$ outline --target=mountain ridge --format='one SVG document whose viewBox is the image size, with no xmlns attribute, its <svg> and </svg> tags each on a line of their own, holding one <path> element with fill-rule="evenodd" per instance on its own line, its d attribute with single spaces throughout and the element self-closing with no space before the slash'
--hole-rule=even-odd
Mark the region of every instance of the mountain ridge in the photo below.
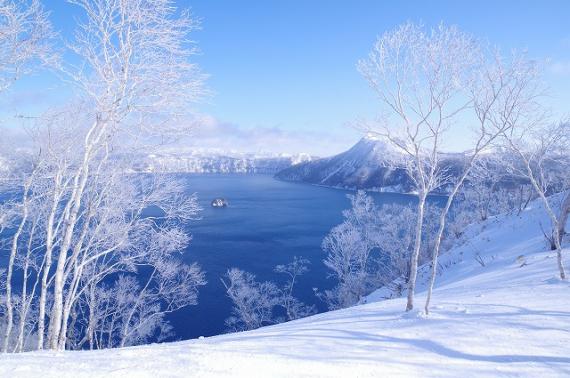
<svg viewBox="0 0 570 378">
<path fill-rule="evenodd" d="M 360 189 L 406 193 L 413 191 L 414 185 L 404 169 L 391 166 L 388 161 L 400 154 L 394 150 L 384 141 L 378 138 L 366 136 L 359 140 L 356 144 L 346 151 L 330 157 L 322 158 L 300 163 L 294 166 L 288 167 L 277 173 L 274 177 L 286 181 L 294 181 L 333 187 L 352 189 Z"/>
</svg>

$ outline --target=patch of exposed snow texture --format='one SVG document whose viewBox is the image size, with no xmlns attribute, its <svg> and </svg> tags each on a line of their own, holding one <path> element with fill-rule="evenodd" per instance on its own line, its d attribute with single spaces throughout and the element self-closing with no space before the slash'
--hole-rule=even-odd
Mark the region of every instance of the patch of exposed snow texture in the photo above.
<svg viewBox="0 0 570 378">
<path fill-rule="evenodd" d="M 431 313 L 428 317 L 420 311 L 404 313 L 405 298 L 381 299 L 394 293 L 389 290 L 379 290 L 366 298 L 369 303 L 252 331 L 174 343 L 109 350 L 53 353 L 49 351 L 0 356 L 0 377 L 184 377 L 188 376 L 209 377 L 344 377 L 413 376 L 432 377 L 489 376 L 561 377 L 570 375 L 570 283 L 558 279 L 554 252 L 548 250 L 540 226 L 550 224 L 539 202 L 535 202 L 519 216 L 499 216 L 468 229 L 462 244 L 441 257 L 442 272 L 438 279 Z M 416 306 L 423 306 L 427 266 L 423 266 Z M 566 266 L 570 263 L 568 256 L 570 251 L 567 247 L 564 251 Z"/>
</svg>

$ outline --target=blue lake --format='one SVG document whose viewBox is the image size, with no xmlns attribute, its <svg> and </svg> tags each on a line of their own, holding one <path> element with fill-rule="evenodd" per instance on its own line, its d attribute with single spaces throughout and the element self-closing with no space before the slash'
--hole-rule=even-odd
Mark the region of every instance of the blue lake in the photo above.
<svg viewBox="0 0 570 378">
<path fill-rule="evenodd" d="M 265 175 L 183 175 L 183 179 L 187 182 L 189 193 L 196 193 L 203 209 L 201 219 L 190 223 L 188 229 L 193 238 L 184 256 L 186 263 L 198 262 L 206 273 L 208 284 L 200 289 L 198 305 L 189 307 L 170 315 L 169 319 L 174 327 L 177 339 L 186 339 L 225 333 L 224 320 L 230 315 L 231 303 L 220 280 L 229 268 L 236 267 L 255 274 L 258 280 L 270 280 L 280 284 L 285 278 L 273 272 L 275 265 L 289 263 L 294 256 L 301 256 L 311 261 L 310 271 L 299 279 L 294 295 L 306 303 L 315 304 L 321 312 L 327 309 L 314 295 L 313 288 L 321 290 L 334 286 L 334 279 L 328 278 L 328 272 L 322 261 L 326 255 L 321 249 L 321 241 L 331 228 L 342 221 L 342 211 L 350 206 L 347 196 L 348 191 L 296 183 L 282 182 Z M 374 193 L 376 203 L 402 203 L 414 201 L 414 196 L 390 193 Z M 209 202 L 216 197 L 226 198 L 230 205 L 225 208 L 212 208 Z"/>
</svg>

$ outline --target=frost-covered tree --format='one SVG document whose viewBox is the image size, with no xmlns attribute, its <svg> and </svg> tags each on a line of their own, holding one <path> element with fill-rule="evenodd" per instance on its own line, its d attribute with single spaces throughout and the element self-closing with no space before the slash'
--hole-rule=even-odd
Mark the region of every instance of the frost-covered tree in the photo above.
<svg viewBox="0 0 570 378">
<path fill-rule="evenodd" d="M 347 307 L 356 303 L 366 293 L 367 273 L 363 268 L 362 262 L 365 256 L 369 254 L 366 250 L 364 240 L 359 230 L 350 224 L 342 224 L 332 229 L 330 233 L 324 239 L 322 245 L 323 250 L 328 253 L 324 263 L 333 273 L 332 274 L 339 283 L 334 289 L 325 292 L 325 299 L 330 309 L 334 309 Z"/>
<path fill-rule="evenodd" d="M 239 331 L 255 329 L 275 322 L 273 311 L 275 306 L 279 303 L 279 289 L 273 282 L 257 282 L 254 275 L 236 268 L 230 268 L 222 281 L 228 296 L 231 300 L 233 304 L 232 311 L 232 315 L 226 320 L 226 324 L 230 330 Z"/>
<path fill-rule="evenodd" d="M 188 34 L 196 24 L 187 12 L 178 13 L 171 0 L 130 0 L 110 3 L 103 0 L 71 0 L 86 16 L 79 21 L 75 41 L 70 46 L 70 50 L 75 53 L 80 64 L 76 66 L 62 66 L 63 70 L 84 95 L 90 120 L 85 125 L 84 139 L 80 146 L 80 163 L 74 168 L 71 190 L 63 211 L 62 237 L 55 259 L 54 300 L 49 318 L 48 344 L 51 349 L 63 349 L 60 337 L 64 308 L 65 267 L 71 248 L 89 179 L 96 169 L 98 160 L 103 163 L 109 159 L 110 141 L 126 136 L 140 135 L 140 130 L 149 131 L 163 125 L 175 115 L 187 112 L 186 107 L 201 94 L 202 75 L 198 73 L 195 65 L 188 60 L 195 50 L 188 46 Z"/>
<path fill-rule="evenodd" d="M 171 327 L 165 319 L 166 315 L 183 307 L 197 303 L 197 288 L 205 283 L 203 274 L 196 265 L 187 266 L 175 260 L 167 261 L 161 260 L 142 283 L 135 275 L 119 275 L 112 285 L 98 283 L 88 286 L 74 310 L 69 333 L 73 336 L 68 339 L 68 347 L 72 349 L 82 349 L 86 344 L 91 349 L 121 347 L 140 344 L 153 340 L 160 341 L 171 335 Z"/>
<path fill-rule="evenodd" d="M 510 59 L 506 59 L 495 52 L 485 54 L 485 50 L 481 50 L 478 65 L 474 67 L 472 76 L 468 83 L 469 90 L 467 96 L 470 101 L 469 109 L 474 114 L 473 121 L 474 125 L 473 140 L 470 150 L 463 159 L 461 173 L 449 178 L 451 188 L 447 196 L 447 200 L 439 215 L 439 226 L 433 247 L 430 279 L 424 309 L 429 314 L 429 307 L 436 278 L 441 243 L 444 235 L 447 217 L 456 196 L 482 154 L 495 145 L 501 136 L 510 132 L 514 124 L 537 110 L 538 106 L 536 99 L 540 93 L 535 64 L 527 60 L 524 55 L 514 54 Z"/>
<path fill-rule="evenodd" d="M 42 65 L 53 64 L 56 59 L 50 44 L 54 34 L 46 13 L 38 0 L 27 1 L 23 0 L 1 0 L 0 5 L 0 93 L 2 93 L 24 75 L 29 74 Z M 7 352 L 13 326 L 15 305 L 12 301 L 12 287 L 11 282 L 16 259 L 15 248 L 16 242 L 11 243 L 8 266 L 6 272 L 4 289 L 7 293 L 3 296 L 2 306 L 5 311 L 5 321 L 1 348 L 2 352 Z M 26 218 L 30 210 L 28 200 L 31 177 L 23 184 L 24 198 L 20 207 L 14 206 L 9 202 L 0 204 L 0 235 L 14 217 L 14 212 L 20 210 L 24 213 L 23 217 Z M 0 189 L 13 180 L 7 167 L 3 166 L 5 157 L 0 156 Z M 19 239 L 23 231 L 24 223 L 20 221 L 18 225 L 14 240 Z M 21 306 L 26 306 L 22 301 Z M 9 185 L 13 188 L 13 184 Z"/>
<path fill-rule="evenodd" d="M 177 283 L 178 289 L 187 288 L 176 297 L 190 300 L 190 302 L 179 301 L 173 306 L 165 296 L 167 291 L 159 291 L 156 296 L 162 296 L 160 300 L 153 300 L 154 314 L 169 312 L 194 303 L 195 291 L 203 280 L 198 267 L 180 266 L 176 269 L 164 269 L 171 265 L 164 265 L 186 248 L 189 238 L 182 226 L 189 218 L 194 217 L 199 209 L 195 197 L 186 193 L 185 186 L 170 176 L 157 174 L 151 175 L 135 175 L 127 173 L 129 163 L 116 159 L 103 164 L 99 160 L 96 175 L 91 176 L 84 194 L 83 206 L 78 218 L 78 228 L 73 237 L 73 249 L 67 258 L 64 273 L 64 297 L 62 319 L 63 326 L 59 336 L 60 342 L 72 347 L 66 340 L 69 335 L 83 335 L 82 330 L 71 326 L 82 302 L 82 297 L 102 285 L 106 285 L 119 273 L 134 273 L 142 269 L 142 279 L 145 269 L 154 269 L 157 273 L 151 274 L 155 283 L 157 277 L 165 278 L 170 270 L 170 277 L 185 277 L 184 281 Z M 28 322 L 34 321 L 40 331 L 39 305 L 43 302 L 48 309 L 52 296 L 54 271 L 49 267 L 46 245 L 56 249 L 61 240 L 61 217 L 69 187 L 54 186 L 52 181 L 44 177 L 59 176 L 62 181 L 71 182 L 72 173 L 66 169 L 67 165 L 45 164 L 49 160 L 44 159 L 41 166 L 43 179 L 35 180 L 29 198 L 24 192 L 24 201 L 17 206 L 25 206 L 19 221 L 21 231 L 14 235 L 7 234 L 16 256 L 14 264 L 9 264 L 26 278 L 18 289 L 19 295 L 13 297 L 14 301 L 25 304 L 15 321 L 20 325 L 16 350 L 20 350 L 23 344 L 22 333 Z M 150 306 L 149 296 L 144 294 L 139 301 L 139 307 Z M 113 335 L 109 342 L 97 345 L 114 345 L 117 336 Z M 41 150 L 49 154 L 48 142 Z M 67 155 L 66 160 L 73 165 L 72 155 Z M 164 318 L 153 314 L 153 321 Z M 54 238 L 46 240 L 46 231 Z M 124 342 L 131 342 L 131 338 L 123 337 Z"/>
<path fill-rule="evenodd" d="M 309 261 L 295 256 L 292 262 L 276 266 L 273 271 L 287 276 L 287 280 L 281 287 L 270 281 L 260 282 L 256 281 L 255 275 L 236 268 L 231 268 L 221 280 L 228 296 L 233 303 L 232 314 L 226 321 L 228 328 L 233 331 L 239 331 L 255 329 L 267 325 L 296 319 L 316 313 L 316 307 L 307 305 L 294 296 L 294 288 L 300 276 L 308 272 Z"/>
<path fill-rule="evenodd" d="M 343 212 L 344 222 L 334 227 L 327 236 L 323 239 L 322 248 L 327 254 L 324 263 L 331 271 L 331 275 L 335 278 L 338 283 L 336 287 L 323 293 L 322 297 L 331 309 L 344 308 L 355 304 L 370 291 L 370 286 L 374 286 L 372 278 L 375 274 L 375 261 L 372 254 L 377 249 L 379 236 L 377 219 L 378 211 L 371 198 L 362 191 L 358 191 L 355 195 L 348 195 L 352 205 L 350 209 Z"/>
<path fill-rule="evenodd" d="M 410 259 L 413 251 L 415 234 L 416 213 L 413 205 L 391 204 L 385 204 L 378 210 L 381 216 L 381 220 L 379 224 L 379 245 L 383 270 L 379 272 L 382 276 L 380 282 L 381 286 L 389 286 L 398 295 L 405 291 L 405 287 L 401 284 L 407 284 L 410 276 Z M 419 258 L 419 263 L 422 264 L 426 259 L 426 244 L 424 241 Z M 428 222 L 424 222 L 424 239 L 430 234 L 426 229 Z M 426 219 L 430 218 L 429 217 L 431 207 L 427 209 Z"/>
<path fill-rule="evenodd" d="M 554 251 L 556 249 L 558 270 L 561 279 L 566 279 L 566 274 L 563 261 L 561 242 L 562 238 L 561 231 L 565 226 L 560 223 L 564 212 L 559 208 L 555 208 L 547 196 L 568 189 L 570 160 L 568 153 L 570 149 L 570 126 L 569 122 L 547 123 L 541 118 L 533 116 L 515 124 L 510 132 L 503 134 L 505 146 L 512 152 L 512 158 L 509 165 L 512 172 L 523 177 L 529 181 L 542 203 L 551 222 L 551 240 Z"/>
<path fill-rule="evenodd" d="M 78 331 L 71 323 L 78 324 L 77 316 L 86 291 L 105 285 L 120 272 L 132 273 L 142 266 L 157 266 L 184 249 L 190 239 L 181 224 L 195 216 L 198 207 L 195 199 L 173 177 L 134 175 L 128 156 L 160 137 L 178 133 L 175 119 L 188 113 L 191 103 L 203 94 L 202 86 L 203 76 L 189 59 L 195 51 L 187 36 L 196 25 L 189 13 L 177 10 L 171 0 L 130 0 L 115 2 L 100 0 L 70 0 L 83 13 L 78 19 L 78 30 L 68 49 L 77 56 L 70 63 L 62 62 L 59 67 L 70 84 L 76 86 L 78 97 L 71 105 L 54 110 L 39 120 L 37 127 L 30 128 L 30 138 L 35 142 L 31 152 L 11 179 L 20 184 L 14 191 L 24 194 L 8 205 L 16 213 L 11 222 L 20 231 L 15 234 L 5 232 L 0 236 L 11 245 L 6 290 L 7 327 L 3 339 L 4 351 L 13 337 L 13 324 L 18 322 L 18 346 L 13 350 L 22 350 L 22 325 L 33 319 L 38 348 L 63 349 Z M 30 275 L 24 290 L 12 290 L 13 274 L 16 269 Z M 196 286 L 201 282 L 199 270 L 180 267 L 178 272 Z M 157 313 L 168 311 L 168 301 L 163 297 Z M 16 303 L 29 304 L 21 307 L 23 316 L 15 317 Z"/>
<path fill-rule="evenodd" d="M 388 140 L 403 155 L 395 164 L 405 168 L 414 185 L 418 197 L 414 247 L 410 262 L 411 275 L 408 284 L 408 298 L 406 310 L 412 310 L 422 237 L 426 198 L 432 191 L 447 184 L 450 173 L 441 168 L 440 154 L 445 133 L 470 103 L 464 92 L 465 84 L 469 79 L 469 70 L 476 64 L 478 47 L 474 40 L 454 27 L 441 26 L 426 32 L 422 26 L 407 23 L 387 33 L 378 39 L 368 57 L 359 63 L 359 69 L 379 98 L 382 118 L 379 126 L 368 127 L 368 132 L 372 132 Z"/>
<path fill-rule="evenodd" d="M 520 214 L 536 196 L 534 190 L 527 181 L 509 173 L 505 161 L 504 152 L 482 157 L 476 161 L 468 176 L 467 181 L 458 194 L 459 203 L 454 206 L 462 211 L 470 210 L 477 214 L 474 218 L 480 221 L 486 221 L 489 217 L 504 213 L 513 213 Z"/>
<path fill-rule="evenodd" d="M 279 300 L 279 305 L 284 309 L 286 320 L 292 320 L 308 316 L 316 313 L 316 308 L 313 306 L 308 306 L 295 297 L 293 293 L 295 285 L 300 276 L 308 272 L 309 270 L 308 266 L 311 262 L 308 260 L 294 256 L 293 261 L 287 264 L 281 265 L 277 265 L 274 270 L 277 273 L 286 275 L 288 279 L 282 288 Z"/>
<path fill-rule="evenodd" d="M 445 189 L 448 193 L 447 201 L 439 213 L 439 227 L 434 242 L 432 254 L 432 269 L 425 309 L 429 311 L 429 303 L 437 271 L 437 262 L 446 227 L 446 220 L 455 198 L 480 155 L 492 146 L 502 134 L 512 128 L 512 123 L 525 112 L 535 111 L 534 102 L 536 94 L 535 67 L 518 54 L 507 60 L 495 51 L 482 47 L 478 41 L 454 27 L 441 25 L 427 32 L 422 26 L 407 23 L 379 38 L 368 58 L 362 61 L 359 66 L 360 70 L 379 97 L 381 116 L 379 125 L 367 126 L 367 132 L 372 132 L 381 136 L 403 154 L 395 164 L 405 167 L 419 197 L 414 250 L 411 259 L 411 273 L 408 288 L 407 310 L 412 309 L 418 262 L 422 241 L 422 228 L 426 199 L 432 191 Z M 471 125 L 473 130 L 471 147 L 458 162 L 457 170 L 442 161 L 443 148 L 447 145 L 451 130 Z"/>
<path fill-rule="evenodd" d="M 9 88 L 12 84 L 23 76 L 32 72 L 41 66 L 55 63 L 55 58 L 51 44 L 54 34 L 48 18 L 48 14 L 43 8 L 39 0 L 0 0 L 0 93 Z"/>
<path fill-rule="evenodd" d="M 318 294 L 332 310 L 352 306 L 374 290 L 387 285 L 395 294 L 400 295 L 405 289 L 400 285 L 408 283 L 411 273 L 411 257 L 414 251 L 415 241 L 415 229 L 417 217 L 416 209 L 413 204 L 385 204 L 379 207 L 375 205 L 371 197 L 359 190 L 355 195 L 347 195 L 351 200 L 351 208 L 343 212 L 345 218 L 342 223 L 332 228 L 328 235 L 323 239 L 322 248 L 328 254 L 323 263 L 331 270 L 331 276 L 337 283 L 334 288 Z M 422 241 L 418 259 L 419 265 L 427 261 L 435 232 L 437 207 L 431 204 L 426 206 L 422 231 Z"/>
</svg>

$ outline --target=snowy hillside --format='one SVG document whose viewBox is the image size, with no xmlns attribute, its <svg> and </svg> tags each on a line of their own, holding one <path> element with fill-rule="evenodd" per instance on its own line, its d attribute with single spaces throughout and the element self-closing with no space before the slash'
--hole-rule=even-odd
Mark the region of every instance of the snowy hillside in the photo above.
<svg viewBox="0 0 570 378">
<path fill-rule="evenodd" d="M 464 243 L 441 258 L 443 269 L 434 294 L 432 313 L 427 317 L 420 312 L 404 313 L 405 301 L 401 298 L 379 301 L 387 293 L 380 291 L 372 294 L 366 304 L 253 331 L 175 343 L 90 352 L 38 352 L 0 356 L 0 377 L 77 377 L 100 376 L 111 377 L 216 376 L 279 377 L 304 376 L 344 377 L 393 376 L 508 376 L 553 377 L 570 375 L 570 283 L 558 279 L 554 252 L 548 251 L 539 227 L 548 223 L 539 203 L 535 203 L 520 216 L 501 216 L 469 229 Z M 421 290 L 416 299 L 416 306 L 421 309 L 424 299 Z M 566 265 L 570 264 L 568 247 L 565 251 Z"/>
</svg>

